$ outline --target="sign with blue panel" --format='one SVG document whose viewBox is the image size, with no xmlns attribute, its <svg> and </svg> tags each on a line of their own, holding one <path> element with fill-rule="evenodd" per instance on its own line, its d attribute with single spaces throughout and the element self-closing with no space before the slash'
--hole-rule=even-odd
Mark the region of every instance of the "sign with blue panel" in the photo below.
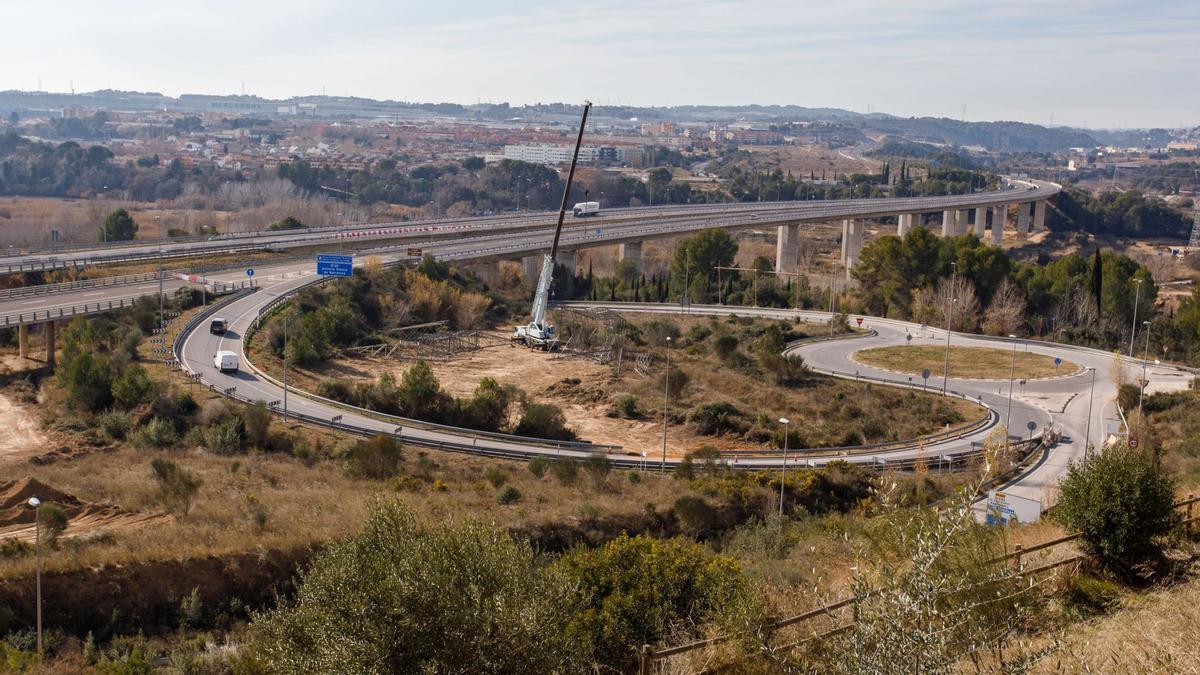
<svg viewBox="0 0 1200 675">
<path fill-rule="evenodd" d="M 317 254 L 317 274 L 325 276 L 340 276 L 347 277 L 352 276 L 353 262 L 353 256 L 345 255 L 323 254 Z"/>
</svg>

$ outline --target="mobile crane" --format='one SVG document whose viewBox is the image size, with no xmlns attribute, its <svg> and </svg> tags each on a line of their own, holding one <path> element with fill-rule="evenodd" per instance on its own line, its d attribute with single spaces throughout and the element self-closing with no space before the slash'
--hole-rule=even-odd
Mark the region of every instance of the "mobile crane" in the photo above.
<svg viewBox="0 0 1200 675">
<path fill-rule="evenodd" d="M 556 256 L 568 203 L 586 122 L 592 102 L 585 101 L 573 155 L 562 199 L 553 241 L 549 252 L 545 254 L 540 275 L 537 284 L 532 309 L 532 317 L 528 324 L 516 327 L 512 336 L 512 342 L 548 351 L 556 349 L 558 345 L 558 338 L 554 327 L 546 321 L 550 288 Z"/>
</svg>

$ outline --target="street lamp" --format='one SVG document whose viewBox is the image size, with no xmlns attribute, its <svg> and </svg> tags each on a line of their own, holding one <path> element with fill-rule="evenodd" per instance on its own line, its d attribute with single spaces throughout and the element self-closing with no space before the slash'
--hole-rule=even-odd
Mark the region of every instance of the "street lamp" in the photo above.
<svg viewBox="0 0 1200 675">
<path fill-rule="evenodd" d="M 1129 357 L 1133 358 L 1135 340 L 1136 336 L 1138 307 L 1140 300 L 1140 296 L 1143 280 L 1141 279 L 1134 279 L 1137 285 L 1137 289 L 1135 297 L 1135 304 L 1131 328 L 1131 334 L 1129 350 Z"/>
<path fill-rule="evenodd" d="M 1017 336 L 1009 334 L 1009 338 L 1013 340 L 1012 363 L 1011 362 L 1007 412 L 1005 424 L 1006 428 L 1006 435 L 1011 433 L 1011 413 L 1012 407 L 1013 385 L 1015 374 L 1015 363 L 1017 352 Z"/>
<path fill-rule="evenodd" d="M 26 503 L 35 510 L 35 547 L 36 569 L 36 641 L 38 661 L 41 662 L 43 653 L 42 612 L 41 573 L 42 568 L 40 550 L 40 507 L 42 503 L 38 497 L 30 497 Z"/>
<path fill-rule="evenodd" d="M 1094 401 L 1094 391 L 1096 375 L 1096 369 L 1093 367 L 1088 367 L 1087 370 L 1092 372 L 1092 376 L 1089 399 L 1089 404 L 1085 437 L 1085 459 L 1090 453 L 1091 449 L 1090 430 L 1092 418 L 1092 412 Z"/>
<path fill-rule="evenodd" d="M 1148 357 L 1148 351 L 1150 336 L 1150 321 L 1147 320 L 1142 322 L 1144 327 L 1145 337 L 1145 343 L 1143 359 L 1143 374 L 1139 389 L 1139 419 L 1144 411 L 1142 406 L 1143 402 L 1144 391 L 1148 385 L 1147 375 Z"/>
<path fill-rule="evenodd" d="M 957 301 L 954 297 L 954 285 L 956 274 L 957 262 L 951 261 L 952 271 L 948 287 L 947 304 L 947 315 L 946 344 L 944 361 L 943 382 L 943 396 L 947 393 L 949 370 L 949 354 L 951 334 L 953 306 Z"/>
<path fill-rule="evenodd" d="M 662 440 L 662 457 L 660 467 L 660 473 L 665 474 L 665 465 L 667 446 L 667 423 L 669 387 L 670 361 L 670 350 L 672 338 L 668 335 L 666 338 L 667 347 L 666 352 L 666 369 L 664 373 L 663 417 Z"/>
<path fill-rule="evenodd" d="M 783 425 L 784 434 L 783 455 L 783 462 L 781 468 L 780 497 L 779 512 L 781 517 L 783 516 L 784 498 L 784 489 L 786 478 L 786 468 L 788 452 L 788 426 L 791 421 L 782 416 L 778 421 Z"/>
</svg>

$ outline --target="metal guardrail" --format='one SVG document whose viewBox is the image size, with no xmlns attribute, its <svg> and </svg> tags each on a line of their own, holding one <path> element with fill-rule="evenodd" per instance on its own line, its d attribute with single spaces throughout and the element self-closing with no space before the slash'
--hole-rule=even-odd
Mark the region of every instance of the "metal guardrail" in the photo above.
<svg viewBox="0 0 1200 675">
<path fill-rule="evenodd" d="M 152 293 L 136 298 L 124 298 L 113 301 L 100 301 L 93 303 L 84 303 L 54 309 L 4 315 L 3 322 L 0 327 L 12 327 L 68 319 L 78 316 L 87 316 L 119 310 L 134 306 L 143 297 L 150 297 L 158 293 Z M 241 282 L 240 286 L 236 284 L 224 284 L 214 287 L 213 294 L 221 294 L 231 290 L 248 286 L 248 282 Z"/>
<path fill-rule="evenodd" d="M 60 283 L 18 287 L 6 289 L 0 289 L 0 299 L 19 298 L 94 288 L 104 288 L 128 284 L 159 280 L 159 278 L 170 278 L 171 271 L 158 272 L 79 280 Z"/>
</svg>

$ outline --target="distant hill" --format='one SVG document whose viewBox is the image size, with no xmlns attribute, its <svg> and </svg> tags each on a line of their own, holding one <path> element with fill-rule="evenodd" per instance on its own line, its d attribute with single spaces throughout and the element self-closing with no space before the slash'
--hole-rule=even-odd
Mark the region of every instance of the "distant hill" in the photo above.
<svg viewBox="0 0 1200 675">
<path fill-rule="evenodd" d="M 641 107 L 597 105 L 592 113 L 597 120 L 624 121 L 674 120 L 682 123 L 725 124 L 740 122 L 757 125 L 822 122 L 872 135 L 884 134 L 901 140 L 948 145 L 975 145 L 1002 152 L 1046 152 L 1101 144 L 1141 145 L 1166 138 L 1165 130 L 1094 132 L 1064 127 L 1052 128 L 1021 122 L 966 122 L 944 118 L 902 118 L 880 113 L 864 114 L 837 108 L 811 108 L 795 105 L 770 105 Z M 0 91 L 0 113 L 37 114 L 73 108 L 128 111 L 165 110 L 187 112 L 224 111 L 257 115 L 276 114 L 281 106 L 314 105 L 320 117 L 407 118 L 430 116 L 467 119 L 517 120 L 530 122 L 572 124 L 579 111 L 576 104 L 552 103 L 516 106 L 505 103 L 465 104 L 379 100 L 356 97 L 308 96 L 277 100 L 253 96 L 184 94 L 175 99 L 158 93 L 105 90 L 76 94 L 14 91 Z M 1143 142 L 1116 142 L 1123 139 Z"/>
</svg>

